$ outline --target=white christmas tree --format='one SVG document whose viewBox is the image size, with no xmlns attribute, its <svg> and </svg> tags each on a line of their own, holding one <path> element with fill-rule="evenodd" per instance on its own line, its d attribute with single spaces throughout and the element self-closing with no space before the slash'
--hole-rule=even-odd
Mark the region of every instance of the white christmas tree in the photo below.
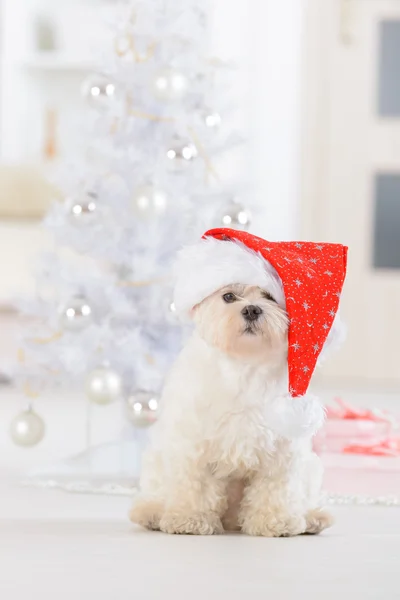
<svg viewBox="0 0 400 600">
<path fill-rule="evenodd" d="M 205 3 L 197 0 L 143 0 L 125 5 L 116 19 L 100 70 L 85 81 L 82 92 L 91 108 L 90 133 L 82 132 L 82 149 L 65 171 L 61 180 L 64 202 L 55 204 L 44 222 L 53 233 L 59 250 L 44 257 L 37 275 L 38 295 L 37 300 L 22 303 L 24 311 L 37 317 L 37 325 L 21 340 L 20 363 L 13 375 L 29 396 L 60 384 L 85 389 L 89 400 L 105 404 L 119 397 L 128 400 L 133 424 L 149 424 L 156 418 L 158 398 L 165 374 L 181 343 L 182 329 L 173 312 L 171 266 L 176 252 L 183 243 L 202 234 L 206 228 L 215 226 L 248 227 L 250 215 L 247 206 L 243 206 L 231 192 L 238 187 L 233 180 L 222 182 L 217 169 L 219 157 L 240 141 L 228 126 L 231 110 L 227 85 L 232 69 L 209 56 L 208 17 Z M 18 436 L 18 419 L 15 426 L 15 440 L 24 443 L 24 435 Z M 29 444 L 40 438 L 40 432 L 25 438 Z"/>
</svg>

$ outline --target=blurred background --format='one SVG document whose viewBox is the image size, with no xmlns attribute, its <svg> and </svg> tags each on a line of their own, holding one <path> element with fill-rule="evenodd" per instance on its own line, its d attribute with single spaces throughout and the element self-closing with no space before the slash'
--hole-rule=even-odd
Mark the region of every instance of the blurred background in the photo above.
<svg viewBox="0 0 400 600">
<path fill-rule="evenodd" d="M 252 185 L 239 195 L 248 230 L 272 240 L 302 239 L 339 242 L 349 246 L 349 269 L 342 306 L 349 332 L 346 345 L 317 376 L 316 385 L 328 399 L 340 389 L 350 399 L 361 396 L 376 404 L 399 394 L 400 284 L 400 11 L 399 0 L 218 0 L 210 7 L 206 44 L 211 55 L 236 63 L 232 89 L 222 98 L 237 105 L 228 124 L 242 132 L 246 141 L 221 161 L 220 170 L 228 185 L 234 186 L 233 172 Z M 52 183 L 52 174 L 62 163 L 80 154 L 82 145 L 82 123 L 87 119 L 88 97 L 81 93 L 82 83 L 96 70 L 110 41 L 109 22 L 116 18 L 117 2 L 101 0 L 77 0 L 62 4 L 44 0 L 0 0 L 0 368 L 0 438 L 2 467 L 23 469 L 80 452 L 88 442 L 88 403 L 67 388 L 34 393 L 35 408 L 47 424 L 43 441 L 28 450 L 9 436 L 10 421 L 23 412 L 32 394 L 24 394 L 2 367 L 12 359 L 23 361 L 15 331 L 30 328 L 30 319 L 20 313 L 17 298 L 34 298 L 38 288 L 33 265 L 41 252 L 54 250 L 53 234 L 41 224 L 54 202 L 64 201 L 64 192 Z M 95 409 L 89 420 L 97 443 L 113 440 L 120 431 L 120 406 L 112 405 Z M 246 222 L 247 207 L 251 207 L 251 222 Z M 233 224 L 225 219 L 217 224 Z"/>
</svg>

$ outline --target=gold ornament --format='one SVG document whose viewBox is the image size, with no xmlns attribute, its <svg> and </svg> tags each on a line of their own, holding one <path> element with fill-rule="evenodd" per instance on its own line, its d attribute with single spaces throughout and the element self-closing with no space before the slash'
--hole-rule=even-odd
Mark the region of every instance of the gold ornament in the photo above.
<svg viewBox="0 0 400 600">
<path fill-rule="evenodd" d="M 146 62 L 153 57 L 156 46 L 155 42 L 148 44 L 143 55 L 137 51 L 135 41 L 133 35 L 126 33 L 119 36 L 115 39 L 114 45 L 117 56 L 124 59 L 129 61 L 131 60 L 137 63 L 141 63 Z"/>
</svg>

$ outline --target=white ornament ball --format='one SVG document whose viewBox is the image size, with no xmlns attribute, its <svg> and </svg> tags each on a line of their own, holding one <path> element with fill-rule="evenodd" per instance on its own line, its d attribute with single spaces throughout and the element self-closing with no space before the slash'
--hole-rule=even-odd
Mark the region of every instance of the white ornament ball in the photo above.
<svg viewBox="0 0 400 600">
<path fill-rule="evenodd" d="M 82 83 L 82 94 L 86 99 L 91 107 L 100 110 L 105 110 L 111 105 L 115 98 L 116 88 L 115 84 L 107 77 L 100 75 L 91 75 Z"/>
<path fill-rule="evenodd" d="M 13 419 L 10 426 L 10 435 L 14 443 L 19 446 L 30 447 L 38 444 L 43 439 L 45 432 L 45 425 L 43 420 L 31 407 L 27 410 L 22 412 Z"/>
<path fill-rule="evenodd" d="M 93 322 L 93 312 L 91 307 L 86 298 L 82 294 L 74 296 L 59 309 L 59 319 L 62 330 L 73 332 L 82 330 Z"/>
<path fill-rule="evenodd" d="M 187 93 L 189 85 L 187 77 L 182 73 L 176 70 L 169 68 L 164 68 L 156 73 L 152 83 L 153 93 L 159 100 L 168 101 L 178 101 L 184 98 Z"/>
<path fill-rule="evenodd" d="M 249 227 L 251 222 L 251 212 L 242 205 L 238 203 L 230 203 L 223 211 L 221 217 L 221 225 L 235 229 L 242 230 L 246 231 Z"/>
<path fill-rule="evenodd" d="M 90 373 L 87 377 L 85 385 L 85 391 L 89 400 L 94 403 L 100 405 L 106 405 L 112 403 L 120 397 L 122 392 L 122 380 L 118 373 L 107 367 L 99 367 Z"/>
<path fill-rule="evenodd" d="M 167 321 L 171 324 L 177 324 L 178 320 L 178 317 L 175 304 L 171 299 L 168 299 L 166 303 L 166 309 L 165 309 Z"/>
<path fill-rule="evenodd" d="M 144 185 L 138 188 L 137 188 L 133 195 L 132 202 L 135 212 L 141 216 L 146 217 L 152 217 L 161 215 L 165 212 L 167 205 L 167 197 L 163 190 L 157 188 L 151 185 Z"/>
<path fill-rule="evenodd" d="M 180 169 L 194 160 L 198 155 L 197 148 L 190 140 L 178 138 L 175 138 L 168 149 L 166 155 L 169 160 L 174 168 L 179 170 Z"/>
<path fill-rule="evenodd" d="M 219 113 L 210 111 L 206 111 L 204 115 L 204 120 L 206 127 L 212 130 L 216 130 L 220 127 L 222 119 Z"/>
<path fill-rule="evenodd" d="M 86 222 L 93 219 L 97 209 L 97 193 L 89 191 L 84 193 L 81 197 L 77 198 L 73 198 L 68 201 L 68 205 L 71 216 L 75 221 L 80 222 Z"/>
<path fill-rule="evenodd" d="M 159 397 L 157 393 L 141 390 L 137 390 L 128 397 L 126 401 L 126 412 L 128 418 L 134 426 L 141 428 L 147 427 L 153 424 L 158 419 L 159 403 Z"/>
</svg>

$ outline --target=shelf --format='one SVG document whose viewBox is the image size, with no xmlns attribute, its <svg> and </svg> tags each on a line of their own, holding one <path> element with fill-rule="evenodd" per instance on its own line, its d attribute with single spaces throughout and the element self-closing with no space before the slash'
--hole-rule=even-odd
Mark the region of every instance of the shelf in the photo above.
<svg viewBox="0 0 400 600">
<path fill-rule="evenodd" d="M 25 70 L 50 71 L 83 72 L 94 71 L 97 69 L 94 61 L 89 59 L 76 57 L 54 52 L 42 52 L 30 56 L 25 60 L 21 61 L 20 67 Z"/>
</svg>

